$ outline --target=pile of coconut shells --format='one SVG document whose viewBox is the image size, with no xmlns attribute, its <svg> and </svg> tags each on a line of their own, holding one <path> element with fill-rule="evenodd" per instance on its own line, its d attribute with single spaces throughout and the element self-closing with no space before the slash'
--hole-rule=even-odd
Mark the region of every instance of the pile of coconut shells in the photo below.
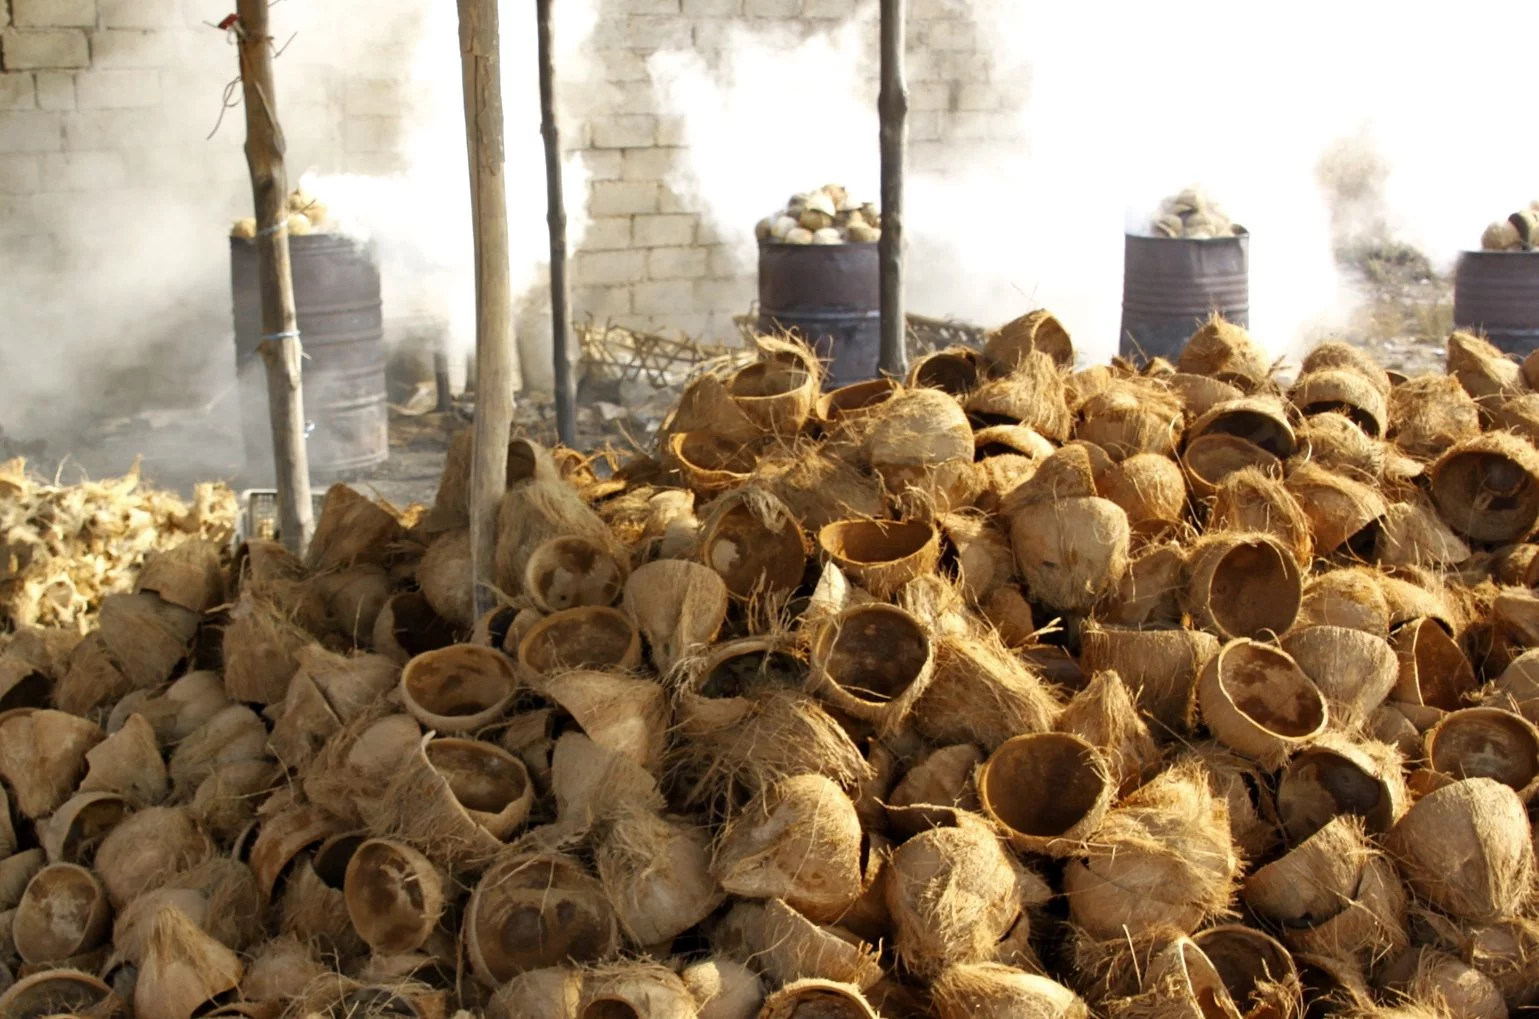
<svg viewBox="0 0 1539 1019">
<path fill-rule="evenodd" d="M 1503 1017 L 1539 1007 L 1539 917 L 1529 805 L 1539 782 L 1539 492 L 1539 372 L 1462 333 L 1449 340 L 1448 374 L 1393 379 L 1354 347 L 1319 346 L 1287 386 L 1246 332 L 1215 318 L 1194 335 L 1176 364 L 1074 366 L 1069 334 L 1038 311 L 991 333 L 985 346 L 926 356 L 908 376 L 823 392 L 821 366 L 802 346 L 765 338 L 752 364 L 694 382 L 661 430 L 655 453 L 605 463 L 514 437 L 495 547 L 498 608 L 476 619 L 470 592 L 468 433 L 455 439 L 434 507 L 405 518 L 343 486 L 330 490 L 305 559 L 256 541 L 225 563 L 213 543 L 190 541 L 149 559 L 134 591 L 107 598 L 95 631 L 21 630 L 0 651 L 0 1015 L 113 1017 L 648 1019 Z"/>
</svg>

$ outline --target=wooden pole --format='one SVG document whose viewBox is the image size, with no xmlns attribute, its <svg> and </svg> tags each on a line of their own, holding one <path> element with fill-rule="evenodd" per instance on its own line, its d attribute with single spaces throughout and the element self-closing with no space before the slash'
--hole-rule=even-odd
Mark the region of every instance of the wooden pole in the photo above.
<svg viewBox="0 0 1539 1019">
<path fill-rule="evenodd" d="M 493 607 L 494 555 L 498 508 L 507 484 L 506 463 L 513 417 L 514 361 L 506 199 L 503 110 L 500 83 L 498 0 L 458 0 L 468 155 L 474 225 L 476 272 L 476 390 L 470 503 L 472 595 L 477 618 Z"/>
<path fill-rule="evenodd" d="M 879 102 L 881 174 L 881 235 L 879 243 L 881 340 L 879 367 L 884 374 L 901 378 L 907 373 L 906 320 L 903 287 L 903 189 L 906 146 L 908 98 L 904 73 L 906 0 L 881 0 L 880 81 Z"/>
<path fill-rule="evenodd" d="M 546 162 L 551 296 L 553 364 L 558 437 L 568 447 L 575 445 L 575 389 L 569 352 L 569 331 L 566 227 L 559 128 L 555 110 L 555 81 L 551 23 L 552 0 L 536 0 L 541 120 Z"/>
<path fill-rule="evenodd" d="M 255 208 L 263 330 L 259 348 L 265 364 L 273 442 L 280 531 L 285 545 L 299 555 L 309 541 L 313 523 L 304 422 L 301 376 L 302 350 L 295 309 L 287 225 L 287 190 L 284 137 L 277 117 L 267 0 L 238 0 L 236 22 L 247 132 L 246 151 Z"/>
</svg>

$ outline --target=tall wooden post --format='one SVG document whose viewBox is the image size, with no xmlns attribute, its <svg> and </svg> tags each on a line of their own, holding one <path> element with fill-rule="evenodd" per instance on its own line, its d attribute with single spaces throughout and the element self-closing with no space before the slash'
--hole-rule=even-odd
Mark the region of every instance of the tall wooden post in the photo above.
<svg viewBox="0 0 1539 1019">
<path fill-rule="evenodd" d="M 907 372 L 905 303 L 903 289 L 903 187 L 906 150 L 908 97 L 904 75 L 906 0 L 880 0 L 880 80 L 879 103 L 881 175 L 881 235 L 879 243 L 881 340 L 879 365 L 882 373 L 902 378 Z"/>
<path fill-rule="evenodd" d="M 558 436 L 564 445 L 575 445 L 575 388 L 568 348 L 570 327 L 566 232 L 559 128 L 555 108 L 555 79 L 551 22 L 552 0 L 536 0 L 541 127 L 546 159 L 552 331 L 553 364 Z"/>
<path fill-rule="evenodd" d="M 273 443 L 280 530 L 284 543 L 298 555 L 307 545 L 313 525 L 301 382 L 301 346 L 294 301 L 287 222 L 287 191 L 284 138 L 277 115 L 267 0 L 238 0 L 236 29 L 247 129 L 246 152 L 255 206 L 263 332 L 258 348 L 265 362 Z"/>
<path fill-rule="evenodd" d="M 458 0 L 468 155 L 474 225 L 476 272 L 476 390 L 470 504 L 473 601 L 478 618 L 493 605 L 494 555 L 498 508 L 507 483 L 506 462 L 513 416 L 514 361 L 506 199 L 503 110 L 500 83 L 498 0 Z"/>
</svg>

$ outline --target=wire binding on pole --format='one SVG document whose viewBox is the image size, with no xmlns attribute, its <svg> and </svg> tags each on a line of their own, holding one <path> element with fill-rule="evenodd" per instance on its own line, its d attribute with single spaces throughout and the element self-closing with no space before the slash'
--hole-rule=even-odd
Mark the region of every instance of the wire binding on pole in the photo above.
<svg viewBox="0 0 1539 1019">
<path fill-rule="evenodd" d="M 301 336 L 298 330 L 288 330 L 270 334 L 264 334 L 259 338 L 264 341 L 271 340 L 279 340 L 289 338 L 293 338 L 297 339 Z"/>
</svg>

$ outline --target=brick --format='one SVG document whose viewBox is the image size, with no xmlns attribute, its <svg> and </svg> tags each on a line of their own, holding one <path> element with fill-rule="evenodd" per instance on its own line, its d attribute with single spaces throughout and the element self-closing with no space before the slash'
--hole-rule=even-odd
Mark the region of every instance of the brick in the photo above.
<svg viewBox="0 0 1539 1019">
<path fill-rule="evenodd" d="M 633 290 L 633 309 L 638 314 L 655 314 L 672 315 L 692 311 L 693 293 L 693 284 L 686 280 L 639 283 Z"/>
<path fill-rule="evenodd" d="M 608 9 L 629 14 L 654 15 L 679 14 L 680 10 L 680 0 L 619 0 L 618 4 L 611 2 Z"/>
<path fill-rule="evenodd" d="M 403 98 L 401 86 L 398 82 L 388 79 L 349 78 L 346 82 L 344 96 L 344 109 L 348 116 L 398 116 L 403 108 Z"/>
<path fill-rule="evenodd" d="M 156 68 L 180 66 L 184 56 L 181 33 L 163 30 L 113 29 L 96 31 L 91 34 L 91 62 L 93 67 L 110 69 L 129 68 Z M 217 50 L 228 60 L 229 55 L 221 45 Z M 217 40 L 216 33 L 209 33 Z"/>
<path fill-rule="evenodd" d="M 622 85 L 614 89 L 605 105 L 603 112 L 613 114 L 629 116 L 654 116 L 660 112 L 660 105 L 657 93 L 649 84 L 637 82 Z"/>
<path fill-rule="evenodd" d="M 691 280 L 703 278 L 707 275 L 707 252 L 704 248 L 689 247 L 651 248 L 648 253 L 648 275 L 651 280 Z"/>
<path fill-rule="evenodd" d="M 100 110 L 63 113 L 64 148 L 73 151 L 114 149 L 118 150 L 150 147 L 163 144 L 163 140 L 151 129 L 150 116 L 145 110 Z"/>
<path fill-rule="evenodd" d="M 694 282 L 694 300 L 695 310 L 729 312 L 735 314 L 745 312 L 754 298 L 754 287 L 752 279 L 747 277 L 740 279 L 703 279 Z"/>
<path fill-rule="evenodd" d="M 741 23 L 735 20 L 704 20 L 695 25 L 693 35 L 693 46 L 695 50 L 703 52 L 727 50 L 733 47 L 741 29 Z"/>
<path fill-rule="evenodd" d="M 9 71 L 51 69 L 68 69 L 83 68 L 89 66 L 89 51 L 86 33 L 77 29 L 39 30 L 22 30 L 6 29 L 0 36 L 0 66 Z"/>
<path fill-rule="evenodd" d="M 644 54 L 633 51 L 620 49 L 611 49 L 598 52 L 600 70 L 603 78 L 610 82 L 648 81 L 650 77 Z"/>
<path fill-rule="evenodd" d="M 609 285 L 639 283 L 645 279 L 646 267 L 645 252 L 637 251 L 581 252 L 576 260 L 575 272 L 576 280 L 581 286 Z"/>
<path fill-rule="evenodd" d="M 660 248 L 692 245 L 694 240 L 696 217 L 689 215 L 642 215 L 635 218 L 634 227 L 634 245 L 643 248 Z"/>
<path fill-rule="evenodd" d="M 343 147 L 348 152 L 385 152 L 393 149 L 393 138 L 397 123 L 394 118 L 371 116 L 347 116 L 344 121 L 343 130 Z"/>
<path fill-rule="evenodd" d="M 141 69 L 91 71 L 77 75 L 75 84 L 76 106 L 80 109 L 124 109 L 159 106 L 162 96 L 158 71 Z"/>
<path fill-rule="evenodd" d="M 627 149 L 623 155 L 622 178 L 626 180 L 663 180 L 677 166 L 683 151 L 677 148 L 654 148 Z"/>
<path fill-rule="evenodd" d="M 39 156 L 28 154 L 0 155 L 0 194 L 30 194 L 39 190 L 41 178 Z"/>
<path fill-rule="evenodd" d="M 750 271 L 754 268 L 752 261 L 741 255 L 735 247 L 730 245 L 716 245 L 708 248 L 708 273 L 711 277 L 722 278 L 730 278 Z"/>
<path fill-rule="evenodd" d="M 648 115 L 627 115 L 598 118 L 591 123 L 594 148 L 645 148 L 653 145 L 657 138 L 658 118 Z"/>
<path fill-rule="evenodd" d="M 661 194 L 658 211 L 665 214 L 695 214 L 701 212 L 699 195 L 681 194 L 667 186 L 663 186 Z"/>
<path fill-rule="evenodd" d="M 694 17 L 709 16 L 736 16 L 742 13 L 744 0 L 682 0 L 682 9 L 684 14 Z"/>
<path fill-rule="evenodd" d="M 652 16 L 633 15 L 626 17 L 603 18 L 590 35 L 589 46 L 595 50 L 614 49 L 630 49 L 646 51 L 665 49 L 688 49 L 692 42 L 691 24 L 687 19 L 671 16 Z"/>
<path fill-rule="evenodd" d="M 685 118 L 677 115 L 657 117 L 655 144 L 660 147 L 681 147 L 687 144 L 687 127 Z"/>
<path fill-rule="evenodd" d="M 35 72 L 38 105 L 41 109 L 62 111 L 73 110 L 76 104 L 74 74 L 69 72 Z"/>
<path fill-rule="evenodd" d="M 0 73 L 0 111 L 30 110 L 37 108 L 33 76 L 25 72 Z"/>
<path fill-rule="evenodd" d="M 581 152 L 581 159 L 585 170 L 590 180 L 619 180 L 623 175 L 623 151 L 615 149 L 598 150 L 594 148 Z"/>
<path fill-rule="evenodd" d="M 580 244 L 581 250 L 615 250 L 628 249 L 632 242 L 632 218 L 624 216 L 616 217 L 600 217 L 589 220 Z"/>
<path fill-rule="evenodd" d="M 953 97 L 953 89 L 950 83 L 938 82 L 920 82 L 909 86 L 909 107 L 911 111 L 940 111 L 954 108 Z"/>
<path fill-rule="evenodd" d="M 50 192 L 73 191 L 99 191 L 123 187 L 127 181 L 127 164 L 123 153 L 114 151 L 50 153 L 43 160 L 44 179 L 43 190 Z"/>
<path fill-rule="evenodd" d="M 652 213 L 658 211 L 659 185 L 654 182 L 598 181 L 592 183 L 589 213 L 596 216 L 634 215 Z"/>
<path fill-rule="evenodd" d="M 614 286 L 579 287 L 573 291 L 573 308 L 580 315 L 592 315 L 598 318 L 613 315 L 626 315 L 632 311 L 632 294 L 629 286 Z"/>
<path fill-rule="evenodd" d="M 63 145 L 60 126 L 60 114 L 40 111 L 19 111 L 0 114 L 0 153 L 38 153 L 59 151 Z"/>
<path fill-rule="evenodd" d="M 840 18 L 852 17 L 856 12 L 857 8 L 856 0 L 804 0 L 803 14 L 807 17 Z"/>
<path fill-rule="evenodd" d="M 66 27 L 95 28 L 97 20 L 96 0 L 11 0 L 12 23 L 19 28 L 47 28 Z"/>
<path fill-rule="evenodd" d="M 793 17 L 801 14 L 802 0 L 744 0 L 744 14 L 748 16 L 761 17 Z"/>
<path fill-rule="evenodd" d="M 183 14 L 179 0 L 99 0 L 102 26 L 109 28 L 151 28 L 180 26 L 184 23 Z"/>
</svg>

